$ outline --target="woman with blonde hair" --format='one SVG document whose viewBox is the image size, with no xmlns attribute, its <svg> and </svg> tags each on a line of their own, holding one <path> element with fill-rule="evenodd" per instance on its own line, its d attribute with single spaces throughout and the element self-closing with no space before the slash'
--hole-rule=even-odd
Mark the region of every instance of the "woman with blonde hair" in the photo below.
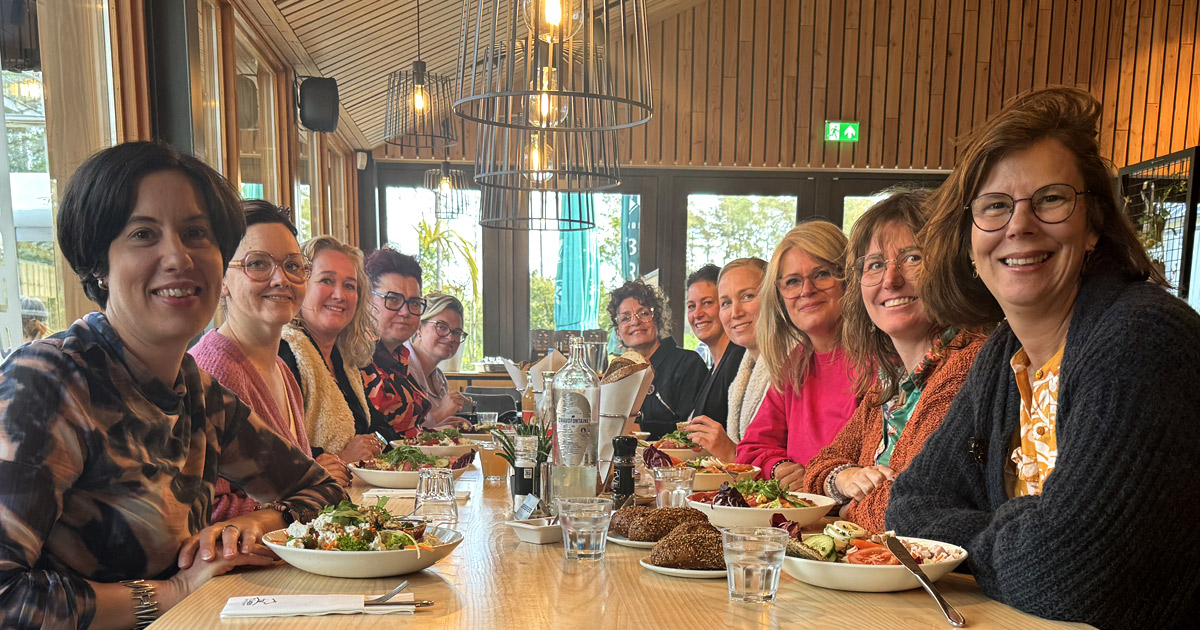
<svg viewBox="0 0 1200 630">
<path fill-rule="evenodd" d="M 693 416 L 686 429 L 692 440 L 723 461 L 735 461 L 737 443 L 742 439 L 765 395 L 769 382 L 765 363 L 759 360 L 759 351 L 755 332 L 760 310 L 760 290 L 767 262 L 759 258 L 750 257 L 737 259 L 728 263 L 720 270 L 717 280 L 717 297 L 720 322 L 731 344 L 745 349 L 728 390 L 728 407 L 724 424 L 705 415 Z"/>
<path fill-rule="evenodd" d="M 454 356 L 467 336 L 463 328 L 465 310 L 461 301 L 455 297 L 441 292 L 433 292 L 426 296 L 427 307 L 420 316 L 421 322 L 415 335 L 404 344 L 409 350 L 410 372 L 423 392 L 428 396 L 431 403 L 428 419 L 431 429 L 468 425 L 465 419 L 455 416 L 470 399 L 458 391 L 451 391 L 447 380 L 438 363 Z"/>
<path fill-rule="evenodd" d="M 893 485 L 886 524 L 906 535 L 933 539 L 967 547 L 969 568 L 985 594 L 1033 615 L 1105 627 L 1182 627 L 1200 611 L 1200 547 L 1170 544 L 1164 553 L 1144 550 L 1113 555 L 1113 543 L 1148 533 L 1151 544 L 1164 532 L 1186 531 L 1192 526 L 1200 494 L 1194 472 L 1200 453 L 1193 420 L 1200 401 L 1200 317 L 1187 303 L 1168 293 L 1113 189 L 1113 173 L 1097 142 L 1101 104 L 1086 91 L 1056 87 L 1020 96 L 968 136 L 953 173 L 932 197 L 929 223 L 921 233 L 927 270 L 920 296 L 937 319 L 961 326 L 1005 320 L 990 336 L 942 425 Z"/>
<path fill-rule="evenodd" d="M 279 354 L 299 382 L 303 395 L 308 437 L 314 453 L 334 453 L 344 462 L 353 463 L 378 454 L 396 435 L 388 424 L 372 414 L 366 399 L 360 367 L 369 362 L 372 351 L 373 319 L 365 301 L 369 285 L 366 279 L 361 251 L 330 236 L 319 236 L 304 243 L 300 250 L 313 263 L 306 294 L 297 318 L 284 328 Z"/>
<path fill-rule="evenodd" d="M 802 492 L 828 495 L 843 504 L 842 516 L 872 531 L 884 531 L 884 518 L 893 478 L 905 469 L 943 419 L 983 343 L 982 335 L 933 321 L 918 294 L 923 266 L 922 250 L 914 235 L 926 224 L 921 205 L 928 197 L 928 190 L 895 189 L 858 219 L 852 229 L 846 259 L 850 269 L 843 305 L 843 340 L 856 372 L 856 390 L 862 401 L 834 441 L 813 457 L 806 470 Z"/>
<path fill-rule="evenodd" d="M 762 308 L 756 333 L 760 353 L 772 381 L 760 408 L 737 450 L 737 461 L 762 467 L 764 479 L 777 479 L 784 488 L 800 485 L 808 461 L 834 438 L 857 406 L 849 359 L 841 345 L 842 299 L 845 289 L 843 260 L 847 239 L 840 229 L 824 219 L 804 220 L 785 235 L 768 264 L 762 287 Z"/>
</svg>

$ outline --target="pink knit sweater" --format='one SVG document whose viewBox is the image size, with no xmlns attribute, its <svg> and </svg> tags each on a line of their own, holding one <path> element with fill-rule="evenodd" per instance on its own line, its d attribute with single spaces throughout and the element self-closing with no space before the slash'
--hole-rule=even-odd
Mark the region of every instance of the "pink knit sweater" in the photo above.
<svg viewBox="0 0 1200 630">
<path fill-rule="evenodd" d="M 804 383 L 799 390 L 789 387 L 782 391 L 774 386 L 769 387 L 758 412 L 737 447 L 737 462 L 759 466 L 762 470 L 762 477 L 768 480 L 775 464 L 785 459 L 804 465 L 825 446 L 831 443 L 853 413 L 857 405 L 853 382 L 853 375 L 847 355 L 840 347 L 828 353 L 814 355 Z"/>
<path fill-rule="evenodd" d="M 286 410 L 279 408 L 266 382 L 256 370 L 239 346 L 233 341 L 214 330 L 207 333 L 189 352 L 195 359 L 198 366 L 213 376 L 219 383 L 232 391 L 272 428 L 287 440 L 305 452 L 311 454 L 304 421 L 303 397 L 299 386 L 283 360 L 276 357 L 276 363 L 282 374 L 298 430 L 294 436 Z M 256 510 L 258 504 L 222 478 L 217 481 L 214 491 L 212 522 L 218 522 Z"/>
</svg>

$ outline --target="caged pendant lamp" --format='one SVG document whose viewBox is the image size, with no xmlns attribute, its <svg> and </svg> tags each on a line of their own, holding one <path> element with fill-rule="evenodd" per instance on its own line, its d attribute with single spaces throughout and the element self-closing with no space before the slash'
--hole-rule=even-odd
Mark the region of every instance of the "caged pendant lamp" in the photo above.
<svg viewBox="0 0 1200 630">
<path fill-rule="evenodd" d="M 596 227 L 593 195 L 588 192 L 572 192 L 516 190 L 485 186 L 481 186 L 480 213 L 479 223 L 484 227 L 509 230 L 541 231 L 545 230 L 566 231 L 584 230 Z"/>
<path fill-rule="evenodd" d="M 416 4 L 417 59 L 412 64 L 410 71 L 398 70 L 389 74 L 385 118 L 385 142 L 397 146 L 421 149 L 440 150 L 457 144 L 458 138 L 455 127 L 457 122 L 452 114 L 454 83 L 451 78 L 427 71 L 426 63 L 421 59 L 421 33 L 420 0 Z"/>
<path fill-rule="evenodd" d="M 435 217 L 439 219 L 449 219 L 461 217 L 467 213 L 468 203 L 465 191 L 469 188 L 469 179 L 464 171 L 452 168 L 449 161 L 443 161 L 439 168 L 425 171 L 424 178 L 424 187 L 432 191 L 435 196 Z"/>
</svg>

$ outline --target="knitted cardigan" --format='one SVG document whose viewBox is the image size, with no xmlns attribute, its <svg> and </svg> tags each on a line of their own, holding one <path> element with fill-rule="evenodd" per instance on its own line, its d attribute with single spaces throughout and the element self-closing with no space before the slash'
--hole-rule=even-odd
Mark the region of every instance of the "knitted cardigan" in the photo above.
<svg viewBox="0 0 1200 630">
<path fill-rule="evenodd" d="M 942 425 L 893 486 L 886 524 L 903 534 L 940 540 L 967 547 L 969 566 L 985 594 L 1024 611 L 1046 618 L 1084 622 L 1101 627 L 1177 627 L 1200 614 L 1200 545 L 1185 541 L 1198 513 L 1200 486 L 1195 473 L 1200 451 L 1194 420 L 1200 404 L 1200 319 L 1190 306 L 1156 285 L 1104 276 L 1083 279 L 1062 357 L 1056 426 L 1058 459 L 1039 496 L 1009 498 L 1006 474 L 1012 439 L 1020 421 L 1020 396 L 1009 361 L 1022 344 L 1004 324 L 988 340 Z"/>
<path fill-rule="evenodd" d="M 333 454 L 341 452 L 355 435 L 356 431 L 354 416 L 334 377 L 326 366 L 324 359 L 319 350 L 302 329 L 294 324 L 289 324 L 283 328 L 283 341 L 289 345 L 296 359 L 304 401 L 308 437 L 312 446 Z M 343 364 L 361 408 L 370 409 L 367 404 L 358 366 L 350 365 L 343 357 Z"/>
<path fill-rule="evenodd" d="M 299 430 L 294 437 L 287 412 L 279 407 L 269 387 L 237 343 L 213 329 L 205 334 L 199 342 L 189 350 L 199 367 L 207 372 L 222 385 L 232 391 L 281 436 L 307 454 L 311 455 L 308 437 L 303 429 L 305 415 L 300 388 L 286 365 L 277 356 L 276 365 L 282 373 L 293 417 Z M 258 504 L 239 489 L 235 489 L 222 477 L 215 483 L 212 516 L 212 522 L 223 521 L 255 510 Z"/>
<path fill-rule="evenodd" d="M 946 347 L 946 353 L 926 382 L 914 409 L 894 447 L 889 466 L 897 473 L 902 472 L 920 451 L 927 438 L 940 426 L 956 395 L 965 382 L 969 370 L 984 343 L 983 336 L 961 331 Z M 879 393 L 879 383 L 877 379 L 849 420 L 832 443 L 821 450 L 808 464 L 801 492 L 824 495 L 826 478 L 832 470 L 841 465 L 871 466 L 883 432 L 882 408 L 874 402 Z M 846 518 L 872 531 L 885 531 L 884 517 L 893 482 L 886 481 L 868 494 L 864 501 L 852 501 L 847 505 Z"/>
<path fill-rule="evenodd" d="M 738 371 L 729 389 L 729 407 L 726 431 L 729 438 L 736 444 L 742 439 L 760 407 L 770 383 L 770 375 L 765 363 L 747 350 L 740 363 Z"/>
</svg>

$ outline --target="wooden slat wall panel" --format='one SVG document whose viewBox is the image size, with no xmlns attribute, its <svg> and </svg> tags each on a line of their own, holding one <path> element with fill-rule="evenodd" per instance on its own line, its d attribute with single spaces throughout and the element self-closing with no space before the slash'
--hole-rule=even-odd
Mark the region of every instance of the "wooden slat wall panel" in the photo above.
<svg viewBox="0 0 1200 630">
<path fill-rule="evenodd" d="M 672 165 L 771 168 L 949 168 L 955 162 L 955 141 L 999 109 L 1006 99 L 1032 88 L 1062 84 L 1086 88 L 1103 101 L 1101 148 L 1119 167 L 1200 143 L 1200 52 L 1196 45 L 1199 0 L 650 0 L 648 7 L 655 102 L 653 122 L 621 138 L 621 154 L 630 166 Z M 384 114 L 383 89 L 386 75 L 415 56 L 415 3 L 389 0 L 243 0 L 262 4 L 286 19 L 291 32 L 324 75 L 338 78 L 345 112 L 369 143 L 381 141 Z M 457 37 L 459 2 L 422 2 L 423 54 L 433 69 L 452 68 Z M 824 120 L 856 119 L 862 123 L 863 140 L 855 145 L 831 145 L 822 139 Z M 468 126 L 465 141 L 448 152 L 451 160 L 473 160 L 474 134 Z M 444 157 L 390 149 L 376 152 L 381 157 L 431 159 Z"/>
</svg>

